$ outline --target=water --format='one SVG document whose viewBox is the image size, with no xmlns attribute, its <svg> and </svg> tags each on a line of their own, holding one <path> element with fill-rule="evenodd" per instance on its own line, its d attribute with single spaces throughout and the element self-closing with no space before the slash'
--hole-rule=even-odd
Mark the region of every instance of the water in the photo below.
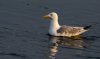
<svg viewBox="0 0 100 59">
<path fill-rule="evenodd" d="M 60 0 L 56 1 L 46 0 L 41 1 L 37 0 L 0 0 L 0 59 L 100 59 L 100 30 L 99 32 L 100 28 L 100 10 L 100 1 L 98 0 L 90 0 L 92 1 L 86 0 L 82 1 L 78 0 L 66 0 L 68 1 Z M 82 35 L 82 37 L 76 40 L 71 39 L 73 38 L 55 37 L 50 37 L 47 35 L 46 35 L 48 31 L 49 21 L 43 19 L 42 16 L 50 12 L 53 11 L 54 11 L 58 13 L 59 15 L 59 20 L 60 24 L 72 25 L 79 26 L 90 25 L 88 24 L 99 23 L 96 25 L 87 32 Z"/>
</svg>

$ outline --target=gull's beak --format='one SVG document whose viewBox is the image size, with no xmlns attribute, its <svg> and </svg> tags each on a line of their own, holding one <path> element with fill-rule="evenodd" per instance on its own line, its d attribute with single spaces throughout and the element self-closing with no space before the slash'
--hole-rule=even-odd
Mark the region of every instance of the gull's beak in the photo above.
<svg viewBox="0 0 100 59">
<path fill-rule="evenodd" d="M 46 15 L 42 17 L 45 19 L 52 19 L 47 15 Z"/>
</svg>

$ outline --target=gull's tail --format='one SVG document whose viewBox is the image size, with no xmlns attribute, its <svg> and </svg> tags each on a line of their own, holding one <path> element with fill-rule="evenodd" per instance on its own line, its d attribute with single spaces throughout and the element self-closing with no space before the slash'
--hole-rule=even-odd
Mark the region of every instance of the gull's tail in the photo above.
<svg viewBox="0 0 100 59">
<path fill-rule="evenodd" d="M 100 24 L 98 23 L 93 23 L 93 24 L 86 26 L 84 26 L 84 29 L 87 30 L 94 26 L 95 25 Z"/>
<path fill-rule="evenodd" d="M 87 25 L 89 26 L 85 26 L 84 29 L 86 30 L 91 28 L 93 26 L 91 25 Z"/>
</svg>

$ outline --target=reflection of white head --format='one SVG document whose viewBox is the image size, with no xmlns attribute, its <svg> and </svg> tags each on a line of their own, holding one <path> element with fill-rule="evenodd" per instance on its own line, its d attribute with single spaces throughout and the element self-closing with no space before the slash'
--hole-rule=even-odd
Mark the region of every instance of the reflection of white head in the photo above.
<svg viewBox="0 0 100 59">
<path fill-rule="evenodd" d="M 51 47 L 51 52 L 52 52 L 56 53 L 57 51 L 57 47 L 55 45 L 52 49 Z"/>
<path fill-rule="evenodd" d="M 51 54 L 50 52 L 51 56 L 55 56 L 58 51 L 57 48 L 57 46 L 53 46 L 50 50 Z"/>
</svg>

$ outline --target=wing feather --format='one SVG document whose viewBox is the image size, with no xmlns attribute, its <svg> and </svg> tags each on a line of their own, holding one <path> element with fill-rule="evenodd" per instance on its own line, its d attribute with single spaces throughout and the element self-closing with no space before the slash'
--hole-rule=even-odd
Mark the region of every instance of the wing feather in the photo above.
<svg viewBox="0 0 100 59">
<path fill-rule="evenodd" d="M 63 25 L 65 26 L 61 26 L 61 28 L 57 30 L 57 33 L 64 34 L 75 34 L 79 33 L 83 31 L 83 27 L 75 27 L 69 26 Z"/>
</svg>

